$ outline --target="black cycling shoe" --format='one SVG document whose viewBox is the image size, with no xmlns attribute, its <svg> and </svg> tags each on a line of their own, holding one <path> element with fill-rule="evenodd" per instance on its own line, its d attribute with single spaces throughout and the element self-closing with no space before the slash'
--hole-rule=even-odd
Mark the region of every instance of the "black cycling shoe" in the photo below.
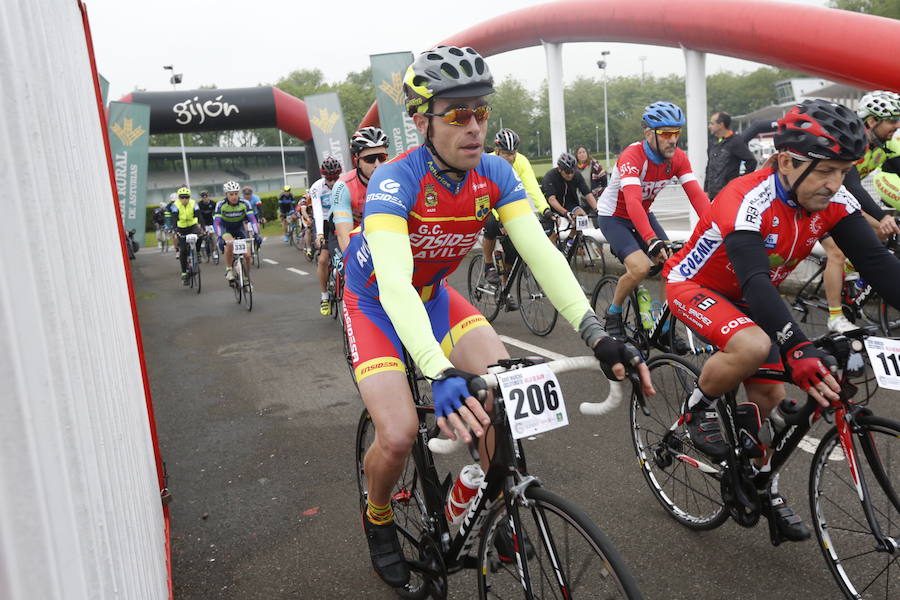
<svg viewBox="0 0 900 600">
<path fill-rule="evenodd" d="M 619 341 L 627 341 L 621 313 L 609 313 L 608 310 L 605 314 L 605 329 L 608 334 Z"/>
<path fill-rule="evenodd" d="M 684 414 L 684 421 L 691 441 L 698 450 L 715 459 L 721 459 L 728 455 L 728 447 L 722 436 L 721 427 L 715 406 L 702 401 Z"/>
<path fill-rule="evenodd" d="M 506 311 L 511 312 L 518 311 L 520 307 L 518 303 L 512 296 L 508 296 L 506 302 Z"/>
<path fill-rule="evenodd" d="M 496 286 L 500 284 L 500 277 L 495 265 L 492 263 L 486 263 L 485 267 L 484 276 L 486 281 L 490 284 Z"/>
<path fill-rule="evenodd" d="M 502 562 L 515 562 L 516 548 L 511 528 L 507 520 L 497 527 L 494 537 L 494 543 L 498 558 Z M 534 548 L 526 534 L 524 537 L 524 549 L 527 559 L 533 558 L 534 554 Z"/>
<path fill-rule="evenodd" d="M 687 341 L 677 334 L 677 332 L 672 332 L 672 344 L 674 353 L 680 356 L 687 354 L 691 349 Z"/>
<path fill-rule="evenodd" d="M 364 512 L 362 517 L 363 525 L 369 547 L 373 568 L 382 580 L 391 587 L 399 588 L 404 586 L 409 582 L 410 576 L 409 567 L 404 557 L 399 541 L 396 525 L 393 521 L 383 525 L 378 525 L 371 523 Z"/>
<path fill-rule="evenodd" d="M 775 525 L 778 531 L 784 539 L 791 541 L 805 541 L 811 537 L 811 533 L 809 529 L 803 522 L 800 516 L 795 513 L 791 508 L 787 506 L 784 498 L 778 494 L 772 494 L 768 492 L 761 492 L 763 503 L 770 508 L 771 516 L 775 521 Z"/>
</svg>

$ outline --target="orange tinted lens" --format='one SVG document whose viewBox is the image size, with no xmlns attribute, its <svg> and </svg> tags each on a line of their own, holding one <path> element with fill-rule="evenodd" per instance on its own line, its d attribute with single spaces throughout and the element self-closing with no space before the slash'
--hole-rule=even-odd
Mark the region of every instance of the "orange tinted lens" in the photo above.
<svg viewBox="0 0 900 600">
<path fill-rule="evenodd" d="M 476 120 L 480 123 L 486 121 L 488 118 L 491 110 L 490 106 L 484 105 L 486 106 L 481 106 L 475 109 L 474 114 Z"/>
<path fill-rule="evenodd" d="M 473 110 L 465 108 L 458 108 L 447 111 L 443 116 L 443 120 L 449 124 L 457 126 L 462 126 L 468 123 L 474 114 Z"/>
<path fill-rule="evenodd" d="M 665 139 L 671 139 L 679 137 L 681 134 L 681 130 L 677 130 L 673 131 L 669 130 L 655 130 L 656 135 Z"/>
</svg>

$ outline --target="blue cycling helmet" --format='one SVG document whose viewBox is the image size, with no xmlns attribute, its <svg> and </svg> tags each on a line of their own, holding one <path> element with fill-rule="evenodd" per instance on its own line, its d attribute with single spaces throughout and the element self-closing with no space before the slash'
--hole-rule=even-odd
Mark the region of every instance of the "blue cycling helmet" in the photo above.
<svg viewBox="0 0 900 600">
<path fill-rule="evenodd" d="M 683 127 L 687 121 L 681 108 L 670 102 L 659 101 L 651 104 L 645 108 L 642 117 L 642 122 L 645 127 L 653 129 L 661 127 Z"/>
</svg>

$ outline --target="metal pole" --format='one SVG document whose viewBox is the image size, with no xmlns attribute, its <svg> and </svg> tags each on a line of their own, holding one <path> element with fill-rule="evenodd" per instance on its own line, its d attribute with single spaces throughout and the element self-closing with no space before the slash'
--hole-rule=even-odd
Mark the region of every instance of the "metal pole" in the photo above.
<svg viewBox="0 0 900 600">
<path fill-rule="evenodd" d="M 541 156 L 540 147 L 540 132 L 539 130 L 536 132 L 537 136 L 537 156 Z"/>
<path fill-rule="evenodd" d="M 556 43 L 543 42 L 545 52 L 547 68 L 550 122 L 551 146 L 551 158 L 558 156 L 566 151 L 567 146 L 564 107 L 564 96 L 562 56 L 562 44 Z"/>
<path fill-rule="evenodd" d="M 685 85 L 688 147 L 687 152 L 694 173 L 702 187 L 704 183 L 707 154 L 707 136 L 706 125 L 707 91 L 705 69 L 705 53 L 683 47 L 686 67 Z M 693 229 L 699 219 L 693 210 L 689 210 L 690 225 Z"/>
<path fill-rule="evenodd" d="M 281 158 L 283 170 L 283 185 L 285 186 L 287 185 L 286 170 L 285 156 L 284 151 L 282 131 L 279 128 L 279 137 L 281 153 Z"/>
<path fill-rule="evenodd" d="M 188 165 L 186 155 L 183 133 L 179 133 L 179 135 L 181 146 L 181 151 L 183 163 L 185 179 L 185 186 L 190 188 L 190 183 Z"/>
<path fill-rule="evenodd" d="M 595 125 L 595 151 L 599 153 L 599 125 Z"/>
<path fill-rule="evenodd" d="M 602 60 L 598 61 L 598 65 L 603 71 L 604 114 L 605 153 L 605 159 L 604 161 L 606 169 L 610 169 L 609 162 L 609 141 L 608 118 L 607 84 L 608 80 L 607 65 L 606 57 L 610 54 L 610 51 L 601 51 Z"/>
</svg>

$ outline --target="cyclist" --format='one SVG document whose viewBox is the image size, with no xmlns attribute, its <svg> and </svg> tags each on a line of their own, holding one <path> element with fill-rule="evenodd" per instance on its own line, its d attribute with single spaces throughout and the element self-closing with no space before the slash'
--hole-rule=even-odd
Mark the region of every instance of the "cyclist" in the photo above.
<svg viewBox="0 0 900 600">
<path fill-rule="evenodd" d="M 659 193 L 673 177 L 677 178 L 697 214 L 702 217 L 709 205 L 709 200 L 697 181 L 685 152 L 676 146 L 686 121 L 683 111 L 677 105 L 659 100 L 645 107 L 642 117 L 644 139 L 628 146 L 618 158 L 609 184 L 598 201 L 599 228 L 610 245 L 610 249 L 625 266 L 626 270 L 617 283 L 612 302 L 606 312 L 606 329 L 612 336 L 624 339 L 625 333 L 622 318 L 622 307 L 627 297 L 649 274 L 654 263 L 661 264 L 670 256 L 666 233 L 650 210 L 651 205 Z"/>
<path fill-rule="evenodd" d="M 327 156 L 320 165 L 320 172 L 323 177 L 312 184 L 308 191 L 310 196 L 316 234 L 316 246 L 320 251 L 317 266 L 317 272 L 321 290 L 320 313 L 325 316 L 330 315 L 330 304 L 327 289 L 327 283 L 330 266 L 330 255 L 327 242 L 331 234 L 332 224 L 330 220 L 332 189 L 342 172 L 342 165 L 335 157 Z"/>
<path fill-rule="evenodd" d="M 161 202 L 153 212 L 153 221 L 155 229 L 155 235 L 158 243 L 158 247 L 162 249 L 164 236 L 166 235 L 165 226 L 165 210 L 166 202 Z"/>
<path fill-rule="evenodd" d="M 558 214 L 570 220 L 575 216 L 587 214 L 579 202 L 579 193 L 587 202 L 593 213 L 597 211 L 597 201 L 586 182 L 577 168 L 577 159 L 571 154 L 566 152 L 560 155 L 555 166 L 546 173 L 541 184 L 543 193 L 550 207 Z"/>
<path fill-rule="evenodd" d="M 233 258 L 232 240 L 237 239 L 243 239 L 247 237 L 244 221 L 249 224 L 255 240 L 259 242 L 258 224 L 251 207 L 248 203 L 240 198 L 240 185 L 235 181 L 228 181 L 222 186 L 226 197 L 217 204 L 214 219 L 214 226 L 218 241 L 219 250 L 224 253 L 225 261 L 225 277 L 230 282 L 234 281 L 234 274 L 231 266 Z M 250 270 L 250 253 L 245 253 L 244 258 L 245 269 Z"/>
<path fill-rule="evenodd" d="M 295 209 L 295 215 L 302 223 L 305 228 L 303 234 L 304 251 L 308 259 L 312 259 L 312 234 L 313 220 L 311 214 L 311 200 L 309 194 L 307 193 L 301 195 Z"/>
<path fill-rule="evenodd" d="M 900 139 L 893 138 L 885 143 L 886 158 L 880 169 L 876 170 L 873 176 L 874 181 L 874 185 L 880 196 L 883 202 L 896 210 L 900 210 Z"/>
<path fill-rule="evenodd" d="M 497 208 L 502 223 L 558 309 L 581 334 L 611 377 L 625 375 L 622 364 L 636 357 L 621 343 L 606 335 L 562 256 L 545 237 L 527 201 L 523 186 L 506 161 L 483 152 L 493 80 L 487 65 L 475 49 L 441 46 L 419 55 L 403 77 L 407 110 L 426 142 L 377 169 L 369 182 L 362 228 L 353 234 L 346 253 L 345 321 L 354 349 L 354 367 L 360 393 L 375 425 L 376 437 L 364 460 L 369 492 L 363 523 L 375 571 L 391 586 L 404 586 L 409 576 L 393 520 L 390 494 L 410 451 L 419 425 L 404 371 L 403 346 L 431 383 L 438 426 L 449 438 L 470 441 L 469 426 L 481 438 L 489 421 L 484 408 L 466 391 L 466 378 L 508 355 L 500 339 L 481 314 L 445 282 L 476 242 L 480 228 L 492 208 Z M 638 366 L 649 394 L 653 392 L 645 365 Z"/>
<path fill-rule="evenodd" d="M 341 175 L 332 190 L 332 199 L 331 214 L 334 228 L 333 235 L 342 252 L 346 249 L 351 231 L 360 225 L 366 193 L 366 188 L 372 175 L 379 165 L 387 161 L 388 139 L 382 129 L 374 127 L 364 127 L 353 134 L 350 141 L 352 159 L 357 168 Z M 328 247 L 330 252 L 335 251 L 330 236 Z"/>
<path fill-rule="evenodd" d="M 200 193 L 201 200 L 198 202 L 198 206 L 200 215 L 200 224 L 205 236 L 210 231 L 206 228 L 211 228 L 213 225 L 213 217 L 215 212 L 216 204 L 209 196 L 208 191 L 204 190 Z M 217 259 L 217 253 L 215 249 L 213 251 L 213 256 Z"/>
<path fill-rule="evenodd" d="M 894 92 L 884 91 L 873 91 L 864 95 L 859 102 L 857 113 L 865 125 L 867 146 L 865 154 L 847 176 L 844 185 L 860 204 L 865 214 L 871 217 L 870 222 L 883 237 L 900 231 L 893 217 L 885 214 L 878 204 L 862 186 L 861 180 L 884 163 L 887 156 L 886 142 L 891 139 L 900 125 L 900 96 Z M 842 333 L 858 328 L 843 315 L 841 297 L 844 275 L 845 256 L 830 237 L 826 236 L 820 241 L 826 252 L 827 261 L 823 273 L 823 281 L 829 312 L 827 324 L 830 331 Z"/>
<path fill-rule="evenodd" d="M 200 220 L 200 209 L 197 203 L 191 199 L 191 193 L 188 187 L 182 187 L 177 190 L 177 199 L 170 207 L 177 237 L 182 280 L 184 285 L 189 285 L 187 269 L 187 258 L 186 235 L 193 233 L 197 234 L 196 251 L 199 253 L 203 232 L 199 224 Z"/>
<path fill-rule="evenodd" d="M 545 230 L 552 229 L 551 209 L 537 181 L 531 164 L 527 157 L 518 152 L 520 137 L 511 129 L 505 128 L 498 131 L 494 139 L 495 153 L 512 165 L 514 171 L 523 184 L 532 211 L 542 216 L 542 225 Z M 502 231 L 494 210 L 487 218 L 484 228 L 482 252 L 485 265 L 485 279 L 495 285 L 500 285 L 500 279 L 493 260 L 496 241 Z M 504 260 L 509 271 L 517 255 L 512 244 L 508 243 L 504 247 Z M 511 311 L 519 309 L 511 297 L 507 300 L 507 309 Z"/>
<path fill-rule="evenodd" d="M 164 226 L 167 233 L 173 240 L 173 245 L 175 248 L 176 260 L 178 257 L 179 251 L 177 246 L 174 242 L 174 222 L 172 210 L 173 205 L 177 199 L 177 193 L 171 193 L 169 200 L 165 205 L 164 212 Z"/>
<path fill-rule="evenodd" d="M 293 214 L 295 201 L 290 185 L 285 185 L 278 201 L 279 214 L 279 218 L 282 224 L 283 232 L 283 241 L 288 244 L 289 241 L 288 231 L 289 225 L 288 218 Z"/>
<path fill-rule="evenodd" d="M 810 251 L 823 233 L 828 232 L 890 305 L 900 306 L 900 262 L 881 244 L 861 214 L 859 205 L 841 182 L 866 149 L 864 125 L 849 108 L 822 100 L 805 100 L 780 119 L 774 141 L 778 152 L 766 167 L 728 183 L 696 226 L 688 244 L 665 264 L 667 302 L 676 316 L 720 349 L 706 361 L 694 390 L 686 402 L 685 419 L 691 440 L 700 451 L 720 459 L 728 452 L 715 409 L 717 399 L 743 381 L 748 397 L 749 422 L 739 425 L 752 433 L 785 396 L 784 384 L 754 377 L 760 366 L 787 370 L 793 382 L 824 406 L 838 397 L 839 387 L 826 366 L 824 354 L 807 340 L 775 289 Z M 760 490 L 763 501 L 775 509 L 776 526 L 785 538 L 796 541 L 809 538 L 809 530 L 778 493 L 776 476 L 770 490 Z M 770 469 L 760 447 L 757 468 Z"/>
</svg>

